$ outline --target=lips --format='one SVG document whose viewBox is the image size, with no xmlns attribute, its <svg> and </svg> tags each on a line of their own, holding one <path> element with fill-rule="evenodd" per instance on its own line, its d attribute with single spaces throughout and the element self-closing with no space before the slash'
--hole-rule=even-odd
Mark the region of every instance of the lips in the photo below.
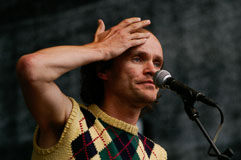
<svg viewBox="0 0 241 160">
<path fill-rule="evenodd" d="M 146 80 L 138 82 L 138 84 L 142 84 L 155 86 L 153 80 Z"/>
<path fill-rule="evenodd" d="M 154 84 L 152 80 L 148 80 L 148 81 L 141 82 L 144 83 Z"/>
</svg>

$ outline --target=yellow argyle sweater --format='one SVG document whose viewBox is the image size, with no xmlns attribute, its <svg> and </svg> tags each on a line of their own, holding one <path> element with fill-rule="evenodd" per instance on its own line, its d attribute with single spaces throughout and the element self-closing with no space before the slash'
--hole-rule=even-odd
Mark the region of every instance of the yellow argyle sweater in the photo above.
<svg viewBox="0 0 241 160">
<path fill-rule="evenodd" d="M 165 150 L 157 144 L 140 134 L 137 127 L 124 122 L 117 119 L 108 115 L 104 112 L 96 105 L 91 105 L 87 107 L 83 105 L 77 103 L 74 99 L 70 98 L 73 104 L 73 108 L 69 118 L 62 133 L 61 137 L 57 144 L 51 147 L 46 149 L 41 148 L 36 144 L 37 140 L 38 126 L 36 129 L 34 134 L 33 147 L 32 159 L 35 160 L 104 160 L 115 160 L 113 159 L 122 160 L 140 160 L 167 160 L 167 155 Z"/>
</svg>

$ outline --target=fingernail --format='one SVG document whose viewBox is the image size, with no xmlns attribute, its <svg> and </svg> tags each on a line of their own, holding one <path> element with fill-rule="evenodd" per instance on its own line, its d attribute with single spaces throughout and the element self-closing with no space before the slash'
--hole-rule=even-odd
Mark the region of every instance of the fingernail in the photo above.
<svg viewBox="0 0 241 160">
<path fill-rule="evenodd" d="M 151 21 L 150 20 L 146 20 L 146 23 L 151 23 Z"/>
</svg>

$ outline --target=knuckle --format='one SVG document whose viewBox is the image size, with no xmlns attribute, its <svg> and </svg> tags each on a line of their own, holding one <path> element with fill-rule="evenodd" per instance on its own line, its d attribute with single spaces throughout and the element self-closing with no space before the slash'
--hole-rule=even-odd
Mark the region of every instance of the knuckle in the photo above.
<svg viewBox="0 0 241 160">
<path fill-rule="evenodd" d="M 139 38 L 143 37 L 144 36 L 140 33 L 136 33 L 136 37 Z"/>
<path fill-rule="evenodd" d="M 117 29 L 116 28 L 115 26 L 113 28 L 112 26 L 109 30 L 111 31 L 109 32 L 112 32 Z"/>
<path fill-rule="evenodd" d="M 123 23 L 128 24 L 129 23 L 129 19 L 125 19 L 124 21 L 123 19 Z"/>
<path fill-rule="evenodd" d="M 133 30 L 134 29 L 136 29 L 140 26 L 136 23 L 132 25 Z"/>
<path fill-rule="evenodd" d="M 128 34 L 125 30 L 124 30 L 119 30 L 119 34 L 124 37 L 129 35 Z"/>
<path fill-rule="evenodd" d="M 115 32 L 117 34 L 122 37 L 123 35 L 124 37 L 124 34 L 121 29 L 117 29 Z"/>
<path fill-rule="evenodd" d="M 119 29 L 116 29 L 116 33 L 117 33 L 121 34 L 122 32 L 121 31 L 123 30 Z"/>
</svg>

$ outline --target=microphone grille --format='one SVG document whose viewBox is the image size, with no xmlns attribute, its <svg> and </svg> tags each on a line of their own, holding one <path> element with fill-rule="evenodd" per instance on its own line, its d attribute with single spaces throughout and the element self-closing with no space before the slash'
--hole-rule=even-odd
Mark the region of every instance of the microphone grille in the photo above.
<svg viewBox="0 0 241 160">
<path fill-rule="evenodd" d="M 157 71 L 154 75 L 153 80 L 155 85 L 160 87 L 164 87 L 162 86 L 164 85 L 167 78 L 171 77 L 171 75 L 168 71 L 164 70 L 159 70 L 161 71 Z"/>
</svg>

